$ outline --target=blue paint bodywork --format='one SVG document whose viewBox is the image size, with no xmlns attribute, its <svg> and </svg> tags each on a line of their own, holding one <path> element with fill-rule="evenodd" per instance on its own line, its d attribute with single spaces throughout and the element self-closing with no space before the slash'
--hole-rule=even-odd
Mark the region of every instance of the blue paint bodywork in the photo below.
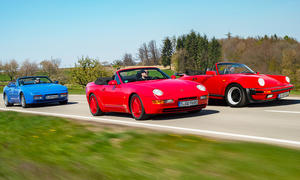
<svg viewBox="0 0 300 180">
<path fill-rule="evenodd" d="M 27 104 L 49 103 L 56 102 L 66 102 L 68 99 L 68 91 L 67 87 L 64 86 L 56 83 L 51 82 L 51 83 L 29 84 L 27 85 L 21 84 L 19 80 L 23 78 L 49 78 L 45 76 L 31 76 L 29 77 L 22 77 L 17 79 L 16 82 L 12 82 L 5 86 L 3 90 L 3 99 L 5 95 L 8 99 L 8 103 L 14 104 L 15 103 L 21 103 L 21 94 L 23 94 L 25 98 Z M 58 95 L 58 97 L 54 99 L 49 99 L 46 97 L 50 95 Z M 39 99 L 34 99 L 34 96 L 41 96 L 41 98 Z"/>
</svg>

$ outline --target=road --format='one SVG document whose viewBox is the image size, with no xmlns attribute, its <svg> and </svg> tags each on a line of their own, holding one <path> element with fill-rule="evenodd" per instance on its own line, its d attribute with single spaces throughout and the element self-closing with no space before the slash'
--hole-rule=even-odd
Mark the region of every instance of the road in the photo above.
<svg viewBox="0 0 300 180">
<path fill-rule="evenodd" d="M 198 113 L 191 114 L 183 113 L 177 114 L 159 115 L 145 121 L 136 121 L 129 114 L 111 113 L 101 116 L 95 117 L 91 116 L 87 102 L 84 95 L 69 95 L 69 104 L 65 105 L 57 105 L 57 104 L 38 106 L 24 109 L 19 106 L 15 106 L 6 108 L 1 99 L 0 106 L 0 110 L 7 110 L 31 113 L 44 115 L 48 115 L 92 121 L 112 124 L 116 124 L 161 130 L 174 132 L 200 135 L 210 137 L 247 141 L 261 142 L 280 145 L 289 146 L 300 148 L 300 97 L 289 97 L 279 101 L 260 104 L 252 104 L 242 108 L 231 108 L 219 102 L 214 103 Z"/>
</svg>

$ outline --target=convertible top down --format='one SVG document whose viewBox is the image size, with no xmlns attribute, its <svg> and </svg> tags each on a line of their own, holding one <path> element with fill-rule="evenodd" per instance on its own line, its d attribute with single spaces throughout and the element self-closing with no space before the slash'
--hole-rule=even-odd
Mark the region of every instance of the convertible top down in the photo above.
<svg viewBox="0 0 300 180">
<path fill-rule="evenodd" d="M 238 107 L 246 105 L 248 103 L 262 102 L 281 99 L 289 95 L 289 92 L 295 87 L 290 83 L 290 79 L 286 76 L 278 75 L 268 75 L 257 73 L 252 70 L 244 64 L 236 63 L 231 63 L 224 62 L 220 63 L 216 63 L 212 71 L 207 71 L 205 75 L 196 75 L 192 76 L 184 75 L 178 79 L 195 81 L 201 83 L 207 87 L 209 94 L 209 98 L 220 99 L 225 99 L 228 105 L 234 107 Z"/>
<path fill-rule="evenodd" d="M 92 115 L 101 115 L 106 112 L 116 112 L 131 113 L 135 119 L 139 120 L 148 118 L 152 114 L 172 113 L 179 112 L 191 112 L 200 111 L 201 109 L 206 107 L 208 99 L 208 93 L 203 85 L 197 82 L 187 81 L 176 79 L 172 79 L 160 69 L 152 67 L 146 67 L 142 68 L 138 68 L 124 69 L 117 71 L 112 78 L 100 78 L 94 82 L 88 83 L 86 87 L 86 95 Z"/>
<path fill-rule="evenodd" d="M 52 82 L 51 79 L 46 76 L 28 76 L 22 77 L 17 79 L 16 82 L 11 82 L 6 86 L 4 88 L 3 95 L 4 101 L 6 106 L 11 106 L 16 103 L 21 104 L 24 109 L 32 104 L 47 103 L 59 102 L 61 104 L 67 104 L 68 100 L 68 89 L 64 86 L 57 83 L 59 82 Z"/>
</svg>

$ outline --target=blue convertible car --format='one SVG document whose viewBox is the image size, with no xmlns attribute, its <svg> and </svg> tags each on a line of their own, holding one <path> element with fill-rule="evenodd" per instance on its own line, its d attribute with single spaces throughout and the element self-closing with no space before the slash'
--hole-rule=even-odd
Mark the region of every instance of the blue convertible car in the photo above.
<svg viewBox="0 0 300 180">
<path fill-rule="evenodd" d="M 53 82 L 46 76 L 30 76 L 25 77 L 17 78 L 16 82 L 12 82 L 5 86 L 3 91 L 3 95 L 4 101 L 6 106 L 11 106 L 15 103 L 20 103 L 24 109 L 31 104 L 46 103 L 58 102 L 61 104 L 68 104 L 68 89 L 64 86 L 57 83 L 59 82 Z"/>
</svg>

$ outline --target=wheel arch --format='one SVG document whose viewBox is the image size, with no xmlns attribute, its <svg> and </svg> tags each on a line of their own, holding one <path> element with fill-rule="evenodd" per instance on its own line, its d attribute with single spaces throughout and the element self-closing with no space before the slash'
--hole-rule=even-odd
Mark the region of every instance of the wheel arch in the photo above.
<svg viewBox="0 0 300 180">
<path fill-rule="evenodd" d="M 235 82 L 231 82 L 227 84 L 224 88 L 222 92 L 223 92 L 224 98 L 226 96 L 226 92 L 230 86 L 235 85 L 241 86 L 245 91 L 245 87 L 240 83 L 233 81 Z"/>
</svg>

